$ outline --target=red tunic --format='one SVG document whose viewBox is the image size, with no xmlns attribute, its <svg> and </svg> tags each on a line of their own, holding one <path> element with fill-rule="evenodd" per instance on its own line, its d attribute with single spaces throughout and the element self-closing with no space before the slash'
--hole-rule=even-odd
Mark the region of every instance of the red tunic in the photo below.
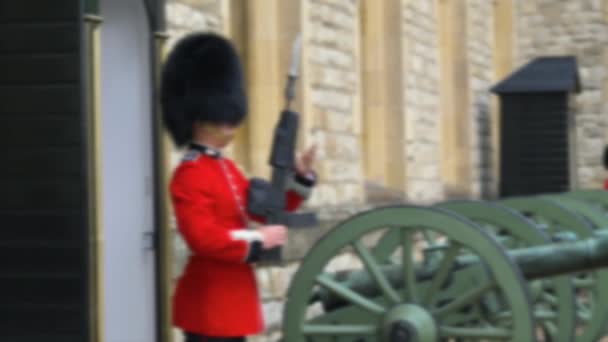
<svg viewBox="0 0 608 342">
<path fill-rule="evenodd" d="M 233 194 L 228 177 L 232 177 L 232 182 L 236 187 L 236 195 L 246 198 L 249 182 L 231 160 L 224 158 L 219 158 L 196 153 L 192 158 L 181 163 L 175 171 L 170 186 L 170 190 L 179 231 L 190 249 L 191 254 L 184 271 L 177 284 L 173 299 L 173 321 L 176 326 L 188 332 L 212 336 L 245 336 L 259 333 L 265 328 L 253 265 L 246 262 L 250 245 L 248 241 L 232 239 L 230 231 L 244 229 L 246 223 Z M 287 195 L 288 210 L 295 210 L 304 199 L 292 190 Z M 222 160 L 227 172 L 222 171 Z"/>
</svg>

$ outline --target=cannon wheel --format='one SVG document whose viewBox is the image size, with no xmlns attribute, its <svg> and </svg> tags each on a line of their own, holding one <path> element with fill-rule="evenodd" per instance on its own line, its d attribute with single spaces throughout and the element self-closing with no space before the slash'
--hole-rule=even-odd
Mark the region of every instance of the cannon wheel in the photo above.
<svg viewBox="0 0 608 342">
<path fill-rule="evenodd" d="M 580 199 L 598 203 L 604 207 L 608 207 L 608 191 L 604 190 L 579 190 L 575 191 L 572 191 L 561 194 L 561 195 Z"/>
<path fill-rule="evenodd" d="M 608 292 L 604 290 L 608 287 L 608 270 L 599 270 L 591 272 L 585 272 L 585 277 L 574 277 L 573 282 L 576 293 L 587 292 L 594 296 L 589 302 L 583 298 L 577 298 L 577 312 L 578 324 L 583 327 L 577 334 L 575 341 L 580 342 L 596 342 L 604 332 L 607 321 L 606 310 L 608 306 Z M 533 198 L 514 198 L 502 200 L 499 202 L 524 214 L 530 214 L 544 218 L 552 223 L 549 228 L 549 233 L 568 232 L 574 232 L 579 239 L 595 237 L 593 228 L 578 214 L 568 209 L 554 200 L 540 197 Z"/>
<path fill-rule="evenodd" d="M 469 221 L 445 211 L 437 209 L 400 206 L 381 208 L 359 214 L 341 223 L 326 235 L 311 249 L 295 274 L 289 287 L 283 323 L 283 340 L 291 342 L 341 342 L 406 341 L 415 336 L 417 341 L 470 341 L 507 340 L 521 342 L 534 342 L 534 325 L 527 286 L 519 271 L 499 244 L 489 235 Z M 366 271 L 383 293 L 380 298 L 368 298 L 350 289 L 324 270 L 332 258 L 350 246 L 355 251 Z M 365 236 L 381 232 L 394 235 L 399 240 L 402 253 L 402 284 L 398 287 L 392 285 L 381 270 L 381 266 L 372 252 L 373 247 L 364 246 Z M 417 234 L 427 232 L 443 236 L 445 249 L 425 287 L 421 287 L 417 272 L 422 265 L 411 256 L 415 254 L 413 246 Z M 437 301 L 453 276 L 451 271 L 461 254 L 477 257 L 485 271 L 477 271 L 468 288 L 456 298 L 448 302 Z M 450 317 L 466 306 L 484 306 L 488 300 L 497 299 L 503 304 L 499 314 L 510 318 L 506 325 L 492 325 L 482 316 L 477 322 L 469 322 L 464 326 L 450 325 Z M 323 313 L 314 317 L 307 317 L 316 288 L 325 289 L 349 303 L 347 307 Z"/>
<path fill-rule="evenodd" d="M 606 212 L 608 212 L 608 191 L 604 190 L 581 190 L 577 191 L 573 191 L 564 193 L 558 196 L 563 197 L 570 198 L 578 200 L 598 209 L 601 213 L 603 217 L 603 222 L 599 222 L 595 225 L 600 229 L 604 229 L 608 228 L 606 222 L 608 219 Z"/>
<path fill-rule="evenodd" d="M 551 243 L 549 237 L 538 229 L 532 222 L 510 208 L 494 203 L 478 201 L 460 200 L 440 203 L 436 206 L 466 217 L 484 227 L 484 223 L 491 225 L 487 229 L 498 230 L 491 233 L 498 235 L 506 233 L 509 238 L 514 240 L 515 246 L 505 246 L 505 248 L 521 248 L 533 246 L 544 245 Z M 546 335 L 544 340 L 554 342 L 570 342 L 574 340 L 576 307 L 574 290 L 569 276 L 561 276 L 547 280 L 543 280 L 541 284 L 536 281 L 530 285 L 536 288 L 540 285 L 537 298 L 534 302 L 534 317 Z"/>
<path fill-rule="evenodd" d="M 554 201 L 585 218 L 595 229 L 604 229 L 607 225 L 608 217 L 605 215 L 600 206 L 595 206 L 592 200 L 585 200 L 580 198 L 561 195 L 547 195 L 540 198 L 546 198 L 549 200 Z"/>
</svg>

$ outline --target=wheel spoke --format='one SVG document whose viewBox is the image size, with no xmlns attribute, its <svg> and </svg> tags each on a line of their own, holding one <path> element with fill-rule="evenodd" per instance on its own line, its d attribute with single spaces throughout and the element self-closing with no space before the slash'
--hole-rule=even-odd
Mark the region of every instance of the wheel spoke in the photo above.
<svg viewBox="0 0 608 342">
<path fill-rule="evenodd" d="M 543 326 L 550 338 L 544 340 L 556 341 L 557 339 L 559 329 L 555 323 L 551 321 L 547 321 L 543 323 Z"/>
<path fill-rule="evenodd" d="M 534 318 L 537 320 L 541 321 L 541 320 L 545 321 L 549 321 L 557 319 L 557 315 L 556 312 L 548 310 L 540 309 L 538 309 L 534 311 Z"/>
<path fill-rule="evenodd" d="M 383 272 L 381 271 L 380 267 L 370 252 L 360 241 L 357 241 L 352 244 L 355 250 L 363 262 L 365 266 L 370 273 L 379 287 L 383 292 L 386 298 L 393 302 L 393 304 L 397 304 L 401 302 L 401 298 L 400 297 L 390 284 Z"/>
<path fill-rule="evenodd" d="M 393 228 L 389 228 L 379 240 L 373 250 L 372 253 L 376 260 L 377 260 L 382 264 L 388 262 L 388 259 L 394 251 L 398 245 L 398 236 L 399 232 L 398 229 Z"/>
<path fill-rule="evenodd" d="M 577 316 L 581 321 L 585 322 L 589 322 L 591 319 L 592 315 L 590 311 L 586 309 L 579 308 L 579 309 L 577 312 Z"/>
<path fill-rule="evenodd" d="M 477 287 L 467 292 L 451 302 L 439 308 L 432 311 L 433 316 L 440 318 L 473 302 L 474 302 L 487 292 L 495 287 L 495 283 L 492 281 Z"/>
<path fill-rule="evenodd" d="M 444 257 L 440 264 L 431 284 L 426 292 L 422 302 L 423 306 L 428 306 L 433 298 L 436 292 L 439 290 L 446 280 L 448 276 L 451 271 L 451 267 L 461 247 L 459 243 L 453 242 L 445 253 Z"/>
<path fill-rule="evenodd" d="M 554 306 L 558 305 L 558 301 L 556 297 L 552 294 L 547 292 L 548 291 L 544 291 L 541 296 L 542 300 Z"/>
<path fill-rule="evenodd" d="M 327 335 L 331 336 L 340 335 L 375 335 L 377 332 L 377 326 L 373 325 L 340 325 L 318 324 L 304 324 L 302 328 L 302 333 L 305 335 Z"/>
<path fill-rule="evenodd" d="M 583 302 L 581 298 L 577 299 L 577 307 L 578 311 L 583 313 L 586 314 L 591 315 L 590 307 L 589 306 L 587 302 Z"/>
<path fill-rule="evenodd" d="M 427 243 L 428 247 L 432 247 L 437 245 L 437 243 L 429 231 L 425 230 L 422 230 L 422 234 L 424 237 Z"/>
<path fill-rule="evenodd" d="M 514 317 L 513 316 L 512 312 L 508 311 L 504 311 L 496 314 L 494 314 L 493 318 L 496 320 L 504 321 L 506 320 L 510 320 Z"/>
<path fill-rule="evenodd" d="M 439 330 L 440 332 L 440 336 L 444 338 L 462 338 L 485 339 L 503 339 L 507 340 L 512 338 L 512 334 L 509 330 L 505 329 L 492 327 L 476 328 L 450 327 L 448 326 L 440 326 Z"/>
<path fill-rule="evenodd" d="M 382 306 L 364 297 L 345 286 L 337 282 L 330 277 L 326 274 L 322 274 L 317 276 L 316 280 L 318 284 L 328 289 L 337 295 L 346 300 L 352 304 L 362 308 L 372 313 L 377 314 L 383 314 L 386 309 Z"/>
<path fill-rule="evenodd" d="M 413 245 L 412 241 L 413 237 L 413 232 L 406 229 L 401 229 L 402 262 L 404 282 L 404 289 L 403 293 L 405 302 L 419 302 L 419 298 L 416 283 L 416 275 L 412 252 L 413 252 Z"/>
</svg>

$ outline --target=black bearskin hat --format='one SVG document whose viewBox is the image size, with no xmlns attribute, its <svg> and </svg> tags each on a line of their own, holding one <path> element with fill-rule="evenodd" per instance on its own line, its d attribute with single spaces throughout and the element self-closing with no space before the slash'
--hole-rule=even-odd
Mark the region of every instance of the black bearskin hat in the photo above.
<svg viewBox="0 0 608 342">
<path fill-rule="evenodd" d="M 605 170 L 608 170 L 608 146 L 607 144 L 604 148 L 603 155 L 603 165 Z"/>
<path fill-rule="evenodd" d="M 203 122 L 224 123 L 237 125 L 244 119 L 247 111 L 247 103 L 242 70 L 239 58 L 234 48 L 230 42 L 221 36 L 211 33 L 193 33 L 178 41 L 165 62 L 162 73 L 160 96 L 164 124 L 170 133 L 176 145 L 180 147 L 188 143 L 192 138 L 192 131 L 193 123 L 198 121 Z"/>
</svg>

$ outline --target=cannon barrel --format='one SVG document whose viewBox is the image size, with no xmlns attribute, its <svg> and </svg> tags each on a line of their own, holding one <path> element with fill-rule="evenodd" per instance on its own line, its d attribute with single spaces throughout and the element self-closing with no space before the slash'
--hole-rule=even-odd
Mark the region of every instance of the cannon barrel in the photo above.
<svg viewBox="0 0 608 342">
<path fill-rule="evenodd" d="M 571 242 L 564 242 L 540 246 L 511 250 L 507 252 L 520 269 L 524 277 L 529 280 L 545 278 L 566 274 L 578 273 L 608 266 L 608 234 L 600 233 L 597 237 Z M 380 296 L 382 292 L 370 274 L 365 269 L 355 271 L 342 271 L 334 274 L 334 279 L 343 283 L 354 291 L 369 298 Z M 313 296 L 313 300 L 320 300 L 327 311 L 345 305 L 344 301 L 325 289 L 321 289 Z M 389 283 L 396 288 L 401 288 L 403 284 L 402 265 L 383 265 L 381 269 Z M 480 263 L 479 259 L 474 256 L 460 256 L 453 265 L 450 272 L 458 272 Z M 421 268 L 415 271 L 418 282 L 422 282 L 432 279 L 437 270 Z M 435 250 L 442 250 L 436 247 Z"/>
<path fill-rule="evenodd" d="M 596 269 L 608 266 L 608 235 L 602 234 L 596 238 L 593 238 L 572 242 L 553 244 L 509 251 L 508 253 L 519 267 L 526 279 L 534 279 L 545 278 L 560 275 L 581 272 Z"/>
</svg>

